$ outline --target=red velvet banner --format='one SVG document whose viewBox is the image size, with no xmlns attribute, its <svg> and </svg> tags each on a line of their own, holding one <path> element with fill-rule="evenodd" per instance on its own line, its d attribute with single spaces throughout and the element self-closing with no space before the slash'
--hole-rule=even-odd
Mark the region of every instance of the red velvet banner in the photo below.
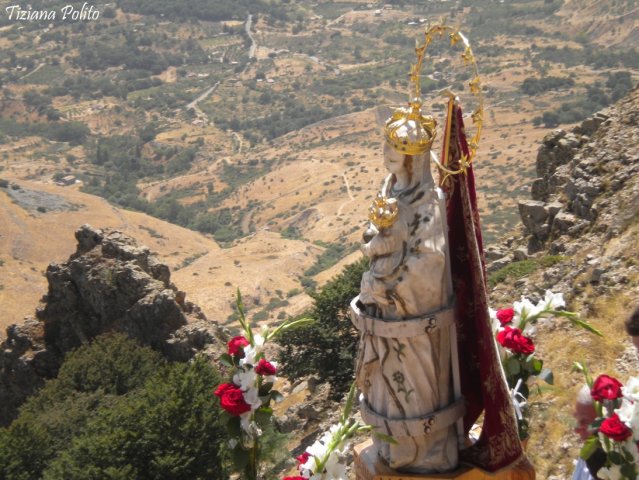
<svg viewBox="0 0 639 480">
<path fill-rule="evenodd" d="M 444 188 L 447 192 L 447 214 L 453 285 L 456 297 L 456 315 L 461 385 L 466 404 L 464 427 L 466 434 L 484 411 L 482 432 L 478 441 L 472 446 L 461 452 L 462 461 L 490 472 L 495 472 L 511 465 L 520 460 L 523 454 L 510 393 L 502 374 L 489 316 L 483 247 L 477 203 L 473 170 L 471 165 L 464 174 L 450 175 Z M 461 155 L 470 156 L 465 134 L 461 108 L 455 104 L 453 108 L 453 117 L 447 162 L 442 158 L 442 163 L 452 170 L 459 169 Z"/>
</svg>

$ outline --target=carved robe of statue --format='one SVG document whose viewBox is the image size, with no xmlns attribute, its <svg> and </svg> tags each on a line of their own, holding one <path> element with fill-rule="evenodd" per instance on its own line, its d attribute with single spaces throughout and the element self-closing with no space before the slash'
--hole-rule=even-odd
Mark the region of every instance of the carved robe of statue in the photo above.
<svg viewBox="0 0 639 480">
<path fill-rule="evenodd" d="M 385 143 L 384 163 L 390 174 L 382 185 L 381 196 L 396 201 L 398 213 L 392 225 L 373 229 L 366 237 L 362 249 L 370 259 L 370 269 L 363 275 L 360 294 L 351 304 L 353 322 L 361 334 L 356 377 L 362 394 L 361 411 L 364 421 L 377 427 L 380 432 L 394 437 L 396 444 L 374 440 L 380 456 L 394 469 L 407 472 L 442 472 L 454 469 L 458 464 L 458 439 L 454 423 L 463 415 L 463 401 L 454 402 L 451 366 L 451 348 L 450 327 L 454 320 L 450 282 L 448 278 L 446 220 L 441 191 L 434 185 L 429 166 L 430 152 L 412 156 L 401 154 Z"/>
</svg>

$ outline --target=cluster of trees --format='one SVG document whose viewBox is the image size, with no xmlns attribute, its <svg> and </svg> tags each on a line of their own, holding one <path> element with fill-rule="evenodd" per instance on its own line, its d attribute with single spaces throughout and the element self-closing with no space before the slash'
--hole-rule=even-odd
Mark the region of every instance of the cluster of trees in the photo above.
<svg viewBox="0 0 639 480">
<path fill-rule="evenodd" d="M 108 334 L 68 354 L 56 379 L 50 381 L 21 407 L 18 418 L 8 427 L 0 429 L 0 478 L 11 480 L 49 479 L 86 480 L 98 478 L 139 479 L 228 479 L 228 462 L 225 454 L 225 428 L 219 422 L 219 409 L 212 393 L 213 388 L 221 382 L 219 373 L 202 357 L 190 363 L 167 363 L 157 352 L 137 344 L 121 334 Z"/>
<path fill-rule="evenodd" d="M 161 53 L 149 48 L 141 48 L 134 44 L 123 42 L 118 44 L 105 42 L 86 42 L 80 46 L 78 55 L 73 60 L 76 66 L 91 70 L 104 70 L 105 68 L 123 66 L 128 69 L 138 69 L 147 70 L 156 76 L 170 66 L 179 66 L 183 64 L 184 57 L 177 53 L 172 54 L 168 52 Z M 206 63 L 206 56 L 203 51 L 202 63 Z"/>
<path fill-rule="evenodd" d="M 52 100 L 49 96 L 41 94 L 36 90 L 28 90 L 22 94 L 24 104 L 38 112 L 38 114 L 46 116 L 47 120 L 54 121 L 59 120 L 61 116 L 59 111 L 56 110 L 52 105 Z"/>
<path fill-rule="evenodd" d="M 109 202 L 122 207 L 137 210 L 182 226 L 213 235 L 220 242 L 229 242 L 241 236 L 237 214 L 226 208 L 214 208 L 225 197 L 238 186 L 263 173 L 263 168 L 248 164 L 244 166 L 224 165 L 222 180 L 231 186 L 221 192 L 214 192 L 211 184 L 207 200 L 184 205 L 179 202 L 180 196 L 184 196 L 185 191 L 175 191 L 161 197 L 153 203 L 140 196 L 137 184 L 139 179 L 168 173 L 174 175 L 189 169 L 198 151 L 198 144 L 188 148 L 157 148 L 153 160 L 143 154 L 143 140 L 148 141 L 154 137 L 155 127 L 151 125 L 141 129 L 138 135 L 102 137 L 95 144 L 89 158 L 93 163 L 104 168 L 105 175 L 102 179 L 96 176 L 87 179 L 83 188 L 86 192 L 106 198 Z"/>
<path fill-rule="evenodd" d="M 539 78 L 530 77 L 525 79 L 520 87 L 520 91 L 528 95 L 534 95 L 545 92 L 547 91 L 573 87 L 575 83 L 574 79 L 567 77 L 546 76 Z"/>
<path fill-rule="evenodd" d="M 612 49 L 592 48 L 578 48 L 549 46 L 537 49 L 537 59 L 545 61 L 559 63 L 563 64 L 568 67 L 579 65 L 591 65 L 598 69 L 621 67 L 639 68 L 639 50 L 636 48 Z"/>
<path fill-rule="evenodd" d="M 140 90 L 162 85 L 162 81 L 158 78 L 148 78 L 152 74 L 148 71 L 132 70 L 134 71 L 127 70 L 126 73 L 131 72 L 131 75 L 124 75 L 125 71 L 113 77 L 105 75 L 101 76 L 92 76 L 78 75 L 66 78 L 63 82 L 52 86 L 45 90 L 45 93 L 52 96 L 59 96 L 70 95 L 77 100 L 84 98 L 96 99 L 105 96 L 111 96 L 126 99 L 129 92 Z"/>
<path fill-rule="evenodd" d="M 304 273 L 305 276 L 313 276 L 329 268 L 334 265 L 340 260 L 357 249 L 357 244 L 335 243 L 328 243 L 320 242 L 321 247 L 322 245 L 326 249 L 318 256 L 316 263 L 307 269 Z"/>
<path fill-rule="evenodd" d="M 41 136 L 50 140 L 62 142 L 68 142 L 75 146 L 84 143 L 90 131 L 87 125 L 81 122 L 54 122 L 18 122 L 13 119 L 7 118 L 0 118 L 0 135 L 12 136 L 17 138 L 28 136 Z"/>
<path fill-rule="evenodd" d="M 269 109 L 270 112 L 263 117 L 258 118 L 248 117 L 243 120 L 236 118 L 231 118 L 221 115 L 215 118 L 215 122 L 218 127 L 224 129 L 231 129 L 242 133 L 252 144 L 262 139 L 270 140 L 313 123 L 351 112 L 353 108 L 342 102 L 337 103 L 331 108 L 324 108 L 319 105 L 306 105 L 302 103 L 296 103 L 294 98 L 288 98 L 283 101 L 281 110 Z M 263 104 L 271 104 L 278 99 L 278 93 L 264 92 L 258 101 Z"/>
<path fill-rule="evenodd" d="M 586 87 L 587 91 L 587 97 L 563 103 L 556 109 L 552 111 L 546 111 L 540 116 L 533 118 L 533 124 L 537 126 L 542 125 L 547 128 L 553 128 L 560 124 L 579 122 L 595 112 L 618 100 L 624 96 L 633 88 L 633 84 L 630 72 L 624 71 L 610 73 L 605 84 L 597 83 Z"/>
<path fill-rule="evenodd" d="M 244 19 L 248 13 L 260 13 L 281 21 L 289 19 L 286 6 L 263 0 L 185 0 L 177 3 L 171 0 L 119 0 L 117 5 L 125 11 L 151 15 L 159 15 L 176 20 L 185 20 L 192 19 L 214 21 L 237 19 Z"/>
</svg>

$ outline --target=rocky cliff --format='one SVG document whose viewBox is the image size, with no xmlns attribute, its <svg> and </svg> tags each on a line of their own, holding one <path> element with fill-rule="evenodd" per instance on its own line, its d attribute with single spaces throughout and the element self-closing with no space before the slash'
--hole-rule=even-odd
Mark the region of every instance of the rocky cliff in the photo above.
<svg viewBox="0 0 639 480">
<path fill-rule="evenodd" d="M 495 308 L 507 307 L 523 295 L 537 301 L 547 289 L 563 293 L 568 302 L 568 309 L 576 312 L 605 334 L 602 339 L 557 319 L 539 325 L 534 338 L 538 356 L 555 373 L 555 387 L 543 395 L 532 397 L 531 439 L 528 448 L 539 478 L 560 479 L 569 478 L 572 471 L 571 459 L 577 458 L 580 445 L 570 426 L 575 394 L 583 380 L 583 375 L 570 371 L 574 361 L 585 362 L 594 376 L 604 373 L 616 376 L 623 381 L 639 372 L 637 355 L 623 327 L 623 321 L 639 304 L 639 164 L 639 88 L 635 88 L 627 97 L 568 131 L 556 130 L 547 135 L 539 149 L 536 161 L 537 178 L 531 188 L 531 198 L 518 202 L 522 224 L 498 245 L 491 247 L 487 253 L 489 275 L 493 279 L 492 303 Z"/>
<path fill-rule="evenodd" d="M 223 349 L 227 335 L 223 328 L 208 320 L 197 306 L 185 300 L 185 293 L 180 291 L 171 283 L 169 268 L 160 262 L 146 247 L 138 246 L 134 240 L 118 231 L 94 229 L 86 224 L 76 232 L 77 250 L 65 264 L 49 264 L 46 273 L 48 290 L 36 312 L 36 318 L 29 318 L 21 325 L 12 325 L 7 330 L 7 338 L 0 346 L 0 424 L 8 424 L 15 415 L 17 407 L 47 379 L 56 375 L 66 353 L 102 333 L 112 331 L 124 332 L 132 338 L 161 352 L 170 360 L 186 361 L 200 350 L 216 358 Z"/>
<path fill-rule="evenodd" d="M 558 280 L 568 290 L 573 290 L 573 281 L 587 270 L 592 270 L 591 284 L 613 285 L 626 282 L 636 269 L 631 260 L 636 253 L 628 249 L 636 235 L 639 209 L 639 106 L 639 89 L 635 88 L 630 95 L 615 105 L 595 115 L 569 131 L 558 129 L 548 134 L 539 149 L 536 162 L 537 179 L 532 184 L 531 199 L 521 200 L 519 206 L 522 226 L 501 245 L 491 249 L 487 258 L 495 261 L 487 267 L 493 272 L 514 261 L 550 255 L 562 257 L 559 265 L 544 272 L 544 280 L 539 288 L 555 285 Z M 575 262 L 580 258 L 590 257 L 582 266 Z M 612 248 L 622 239 L 626 248 Z"/>
</svg>

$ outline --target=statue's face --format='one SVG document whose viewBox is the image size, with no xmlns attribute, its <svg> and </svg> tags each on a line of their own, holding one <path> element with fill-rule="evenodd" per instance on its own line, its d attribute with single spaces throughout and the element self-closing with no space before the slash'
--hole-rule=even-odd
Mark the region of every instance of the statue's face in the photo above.
<svg viewBox="0 0 639 480">
<path fill-rule="evenodd" d="M 398 152 L 388 144 L 389 143 L 384 142 L 384 147 L 383 151 L 384 159 L 384 165 L 390 173 L 396 174 L 404 170 L 404 155 Z"/>
</svg>

